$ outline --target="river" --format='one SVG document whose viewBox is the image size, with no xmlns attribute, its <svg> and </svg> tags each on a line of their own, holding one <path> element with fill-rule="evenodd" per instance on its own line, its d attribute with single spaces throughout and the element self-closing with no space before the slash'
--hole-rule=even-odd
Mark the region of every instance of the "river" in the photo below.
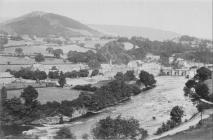
<svg viewBox="0 0 213 140">
<path fill-rule="evenodd" d="M 149 136 L 156 132 L 157 128 L 164 122 L 168 120 L 170 116 L 169 115 L 172 108 L 177 105 L 182 106 L 184 110 L 185 114 L 183 120 L 188 119 L 195 113 L 197 112 L 196 108 L 193 105 L 190 100 L 185 98 L 183 94 L 183 88 L 185 83 L 187 79 L 183 77 L 171 77 L 156 77 L 157 83 L 156 87 L 148 91 L 146 91 L 138 95 L 131 98 L 131 100 L 125 103 L 109 108 L 104 112 L 98 115 L 88 118 L 83 119 L 78 121 L 66 124 L 56 125 L 46 125 L 43 127 L 37 127 L 24 133 L 27 134 L 31 134 L 40 138 L 52 138 L 59 129 L 59 128 L 64 126 L 69 127 L 74 134 L 79 138 L 85 133 L 90 134 L 91 130 L 99 120 L 108 116 L 114 117 L 120 115 L 123 117 L 129 118 L 132 117 L 139 120 L 141 127 L 146 128 L 144 129 L 148 130 Z M 155 120 L 152 118 L 155 117 Z"/>
</svg>

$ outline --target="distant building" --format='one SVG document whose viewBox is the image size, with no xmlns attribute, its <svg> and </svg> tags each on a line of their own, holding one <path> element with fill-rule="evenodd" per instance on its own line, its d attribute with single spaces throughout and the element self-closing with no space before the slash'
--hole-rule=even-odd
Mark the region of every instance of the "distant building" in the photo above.
<svg viewBox="0 0 213 140">
<path fill-rule="evenodd" d="M 150 61 L 157 61 L 161 58 L 160 57 L 159 55 L 154 55 L 150 53 L 149 52 L 146 56 L 146 59 Z"/>
<path fill-rule="evenodd" d="M 174 69 L 171 67 L 163 67 L 165 68 L 161 68 L 160 73 L 160 75 L 165 76 L 184 76 L 188 75 L 189 71 L 189 69 Z"/>
</svg>

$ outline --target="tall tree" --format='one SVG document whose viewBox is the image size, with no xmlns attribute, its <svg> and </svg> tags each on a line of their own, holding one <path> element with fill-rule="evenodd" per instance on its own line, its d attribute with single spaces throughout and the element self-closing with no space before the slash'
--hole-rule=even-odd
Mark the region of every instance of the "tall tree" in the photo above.
<svg viewBox="0 0 213 140">
<path fill-rule="evenodd" d="M 63 88 L 66 83 L 66 79 L 65 76 L 62 71 L 61 71 L 58 82 L 61 88 L 62 87 Z"/>
<path fill-rule="evenodd" d="M 23 55 L 23 49 L 21 48 L 16 48 L 15 51 L 15 53 L 19 56 Z"/>
<path fill-rule="evenodd" d="M 135 119 L 131 118 L 132 119 L 124 119 L 120 117 L 122 116 L 119 116 L 114 119 L 110 117 L 108 117 L 99 121 L 96 125 L 96 126 L 92 131 L 95 138 L 96 139 L 139 139 L 143 140 L 144 139 L 148 136 L 147 131 L 142 128 L 140 128 L 139 121 Z"/>
<path fill-rule="evenodd" d="M 25 102 L 25 105 L 32 105 L 35 100 L 37 99 L 38 95 L 38 93 L 36 89 L 32 86 L 27 86 L 29 87 L 24 88 L 23 92 L 21 93 L 21 97 L 24 98 Z"/>
<path fill-rule="evenodd" d="M 35 60 L 36 62 L 40 62 L 45 61 L 45 57 L 40 53 L 35 56 Z"/>
</svg>

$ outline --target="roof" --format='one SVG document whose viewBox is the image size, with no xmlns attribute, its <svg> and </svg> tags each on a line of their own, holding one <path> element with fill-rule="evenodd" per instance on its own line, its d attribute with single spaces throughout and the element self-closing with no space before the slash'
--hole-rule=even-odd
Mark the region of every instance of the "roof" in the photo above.
<svg viewBox="0 0 213 140">
<path fill-rule="evenodd" d="M 0 72 L 0 78 L 11 78 L 15 76 L 12 75 L 8 72 Z"/>
</svg>

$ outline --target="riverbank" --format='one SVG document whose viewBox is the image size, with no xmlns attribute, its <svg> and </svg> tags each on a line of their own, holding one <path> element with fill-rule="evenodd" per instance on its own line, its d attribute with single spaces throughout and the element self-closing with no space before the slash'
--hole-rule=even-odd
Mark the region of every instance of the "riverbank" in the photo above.
<svg viewBox="0 0 213 140">
<path fill-rule="evenodd" d="M 136 96 L 132 96 L 130 101 L 124 103 L 119 105 L 110 107 L 104 112 L 89 118 L 85 118 L 71 123 L 54 125 L 45 125 L 45 127 L 37 127 L 31 130 L 25 132 L 25 134 L 32 134 L 41 138 L 52 138 L 61 127 L 68 127 L 74 133 L 77 138 L 81 138 L 82 135 L 86 133 L 91 135 L 91 130 L 96 124 L 99 120 L 107 117 L 108 116 L 115 117 L 119 115 L 123 117 L 130 118 L 132 117 L 140 121 L 140 126 L 148 131 L 149 135 L 153 135 L 158 127 L 160 127 L 162 123 L 169 119 L 169 113 L 172 108 L 177 105 L 181 105 L 186 113 L 183 120 L 190 119 L 192 115 L 196 113 L 197 111 L 196 107 L 192 104 L 190 100 L 189 100 L 184 97 L 182 88 L 187 79 L 183 77 L 174 77 L 167 76 L 163 77 L 155 77 L 158 82 L 156 87 L 150 90 L 143 92 L 143 94 L 139 94 Z M 153 120 L 153 115 L 157 119 Z"/>
<path fill-rule="evenodd" d="M 184 135 L 186 136 L 188 135 L 184 132 L 186 132 L 190 135 L 192 135 L 188 137 L 193 137 L 193 134 L 191 134 L 190 133 L 191 130 L 191 133 L 195 133 L 194 134 L 194 136 L 198 135 L 194 132 L 198 131 L 200 132 L 204 131 L 202 129 L 200 130 L 197 129 L 197 130 L 193 132 L 190 128 L 195 127 L 200 121 L 200 113 L 197 113 L 196 115 L 191 118 L 191 119 L 186 122 L 185 122 L 178 126 L 173 129 L 163 133 L 160 135 L 149 137 L 148 140 L 167 140 L 175 138 L 179 140 L 184 139 L 183 137 Z M 203 115 L 202 117 L 204 120 L 205 123 L 205 120 L 209 120 L 207 122 L 212 119 L 211 118 L 213 113 L 213 109 L 207 109 L 203 111 Z M 212 123 L 212 128 L 210 125 L 210 129 L 213 129 L 213 125 Z"/>
<path fill-rule="evenodd" d="M 192 126 L 188 129 L 184 131 L 179 132 L 173 135 L 168 136 L 158 139 L 161 140 L 186 140 L 184 139 L 191 140 L 211 140 L 213 137 L 213 115 L 211 114 L 208 118 L 204 119 L 203 119 L 201 124 L 198 124 L 194 126 Z"/>
</svg>

